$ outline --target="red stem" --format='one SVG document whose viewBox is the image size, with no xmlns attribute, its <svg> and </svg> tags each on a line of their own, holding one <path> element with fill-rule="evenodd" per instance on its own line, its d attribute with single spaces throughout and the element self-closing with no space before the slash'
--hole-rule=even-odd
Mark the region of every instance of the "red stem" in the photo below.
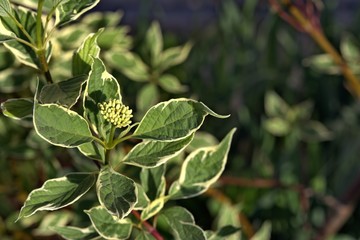
<svg viewBox="0 0 360 240">
<path fill-rule="evenodd" d="M 150 224 L 146 221 L 143 221 L 141 218 L 141 217 L 140 213 L 134 210 L 133 209 L 132 213 L 141 223 L 154 238 L 158 240 L 164 240 L 164 239 L 156 229 Z"/>
</svg>

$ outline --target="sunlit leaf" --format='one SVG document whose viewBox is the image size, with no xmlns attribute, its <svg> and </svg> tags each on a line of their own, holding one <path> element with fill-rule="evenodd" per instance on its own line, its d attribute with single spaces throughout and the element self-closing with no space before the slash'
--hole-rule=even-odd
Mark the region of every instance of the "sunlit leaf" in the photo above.
<svg viewBox="0 0 360 240">
<path fill-rule="evenodd" d="M 212 184 L 218 180 L 224 169 L 226 164 L 231 142 L 235 129 L 232 129 L 220 143 L 219 145 L 212 147 L 201 148 L 191 153 L 185 160 L 182 166 L 179 179 L 178 181 L 174 182 L 170 188 L 169 193 L 172 199 L 195 197 L 207 190 Z"/>
<path fill-rule="evenodd" d="M 29 195 L 20 211 L 18 218 L 19 219 L 23 217 L 28 217 L 39 211 L 47 210 L 52 211 L 65 207 L 75 202 L 81 197 L 91 188 L 95 181 L 95 175 L 91 173 L 72 173 L 63 177 L 49 180 L 45 182 L 41 188 L 33 190 Z"/>
<path fill-rule="evenodd" d="M 179 140 L 168 142 L 146 140 L 141 143 L 137 144 L 123 159 L 124 163 L 141 167 L 155 167 L 159 165 L 163 164 L 167 161 L 180 153 L 193 139 L 193 135 L 189 136 Z"/>
<path fill-rule="evenodd" d="M 134 137 L 157 140 L 167 140 L 172 141 L 189 136 L 199 128 L 208 114 L 218 118 L 226 118 L 227 116 L 217 114 L 202 103 L 193 100 L 180 98 L 181 99 L 173 99 L 166 102 L 162 102 L 150 108 L 143 118 L 134 133 Z"/>
</svg>

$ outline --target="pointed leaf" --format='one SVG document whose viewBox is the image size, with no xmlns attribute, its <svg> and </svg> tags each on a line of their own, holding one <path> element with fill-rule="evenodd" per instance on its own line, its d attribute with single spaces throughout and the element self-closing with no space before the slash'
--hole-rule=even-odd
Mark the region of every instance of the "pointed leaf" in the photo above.
<svg viewBox="0 0 360 240">
<path fill-rule="evenodd" d="M 9 0 L 0 0 L 0 16 L 6 16 L 10 15 L 12 11 L 11 6 Z"/>
<path fill-rule="evenodd" d="M 34 104 L 32 99 L 23 98 L 20 98 L 16 99 L 9 99 L 2 103 L 1 104 L 1 108 L 3 112 L 4 115 L 10 118 L 18 120 L 21 119 L 32 116 L 33 108 L 33 104 Z"/>
<path fill-rule="evenodd" d="M 163 217 L 168 223 L 173 231 L 174 234 L 176 239 L 182 240 L 193 239 L 200 240 L 204 239 L 205 240 L 206 238 L 204 231 L 199 227 L 195 225 L 195 222 L 193 217 L 189 211 L 188 212 L 185 208 L 179 207 L 174 207 L 167 209 L 161 213 L 161 217 Z"/>
<path fill-rule="evenodd" d="M 12 40 L 16 38 L 16 34 L 13 32 L 7 29 L 3 22 L 7 22 L 5 21 L 0 18 L 0 43 L 6 42 L 7 41 Z"/>
<path fill-rule="evenodd" d="M 91 226 L 87 228 L 81 228 L 69 226 L 55 226 L 51 227 L 51 229 L 63 238 L 69 240 L 88 240 L 93 239 L 98 236 L 98 234 L 92 226 Z"/>
<path fill-rule="evenodd" d="M 116 69 L 120 71 L 126 76 L 130 79 L 135 81 L 144 82 L 149 81 L 148 67 L 147 66 L 141 59 L 139 56 L 129 51 L 125 52 L 108 52 L 105 56 L 105 58 L 109 64 L 111 66 Z"/>
<path fill-rule="evenodd" d="M 140 175 L 141 184 L 144 189 L 144 190 L 148 197 L 152 200 L 154 200 L 160 197 L 164 196 L 166 188 L 166 180 L 164 176 L 165 174 L 166 165 L 164 164 L 154 168 L 146 169 L 147 168 L 142 168 Z"/>
<path fill-rule="evenodd" d="M 136 105 L 139 113 L 140 112 L 145 113 L 148 109 L 154 105 L 159 102 L 159 92 L 158 88 L 155 84 L 151 83 L 149 83 L 147 84 L 141 88 L 136 98 Z"/>
<path fill-rule="evenodd" d="M 259 231 L 250 239 L 252 240 L 270 240 L 271 238 L 271 223 L 269 222 L 265 222 L 261 227 Z"/>
<path fill-rule="evenodd" d="M 70 1 L 65 1 L 56 8 L 56 18 L 55 25 L 63 25 L 69 22 L 73 21 L 77 19 L 83 14 L 94 7 L 98 4 L 100 0 L 72 0 Z"/>
<path fill-rule="evenodd" d="M 98 58 L 94 58 L 91 71 L 85 91 L 84 104 L 84 114 L 86 118 L 90 121 L 92 129 L 97 133 L 99 133 L 105 140 L 111 126 L 102 116 L 99 111 L 98 104 L 113 99 L 121 99 L 120 91 L 120 87 L 116 79 L 106 71 L 105 67 L 102 61 Z"/>
<path fill-rule="evenodd" d="M 153 22 L 147 32 L 146 37 L 147 48 L 150 50 L 152 60 L 153 64 L 159 56 L 163 48 L 163 38 L 160 27 L 159 23 L 155 21 L 156 22 Z"/>
<path fill-rule="evenodd" d="M 137 189 L 137 193 L 138 201 L 134 207 L 135 210 L 142 210 L 148 206 L 150 202 L 149 198 L 148 197 L 145 192 L 144 188 L 139 184 L 136 183 Z"/>
<path fill-rule="evenodd" d="M 185 61 L 189 54 L 192 48 L 192 44 L 191 43 L 187 43 L 183 46 L 175 47 L 167 49 L 163 51 L 158 59 L 157 65 L 160 69 L 160 71 L 163 71 L 173 66 L 180 64 Z"/>
<path fill-rule="evenodd" d="M 169 74 L 164 74 L 166 75 L 162 75 L 159 79 L 158 82 L 161 88 L 170 93 L 178 94 L 179 93 L 183 93 L 187 91 L 188 90 L 187 86 L 181 85 L 180 80 L 179 82 L 178 78 L 173 75 Z"/>
<path fill-rule="evenodd" d="M 151 202 L 142 212 L 141 215 L 141 219 L 144 221 L 154 216 L 162 210 L 164 206 L 165 202 L 165 198 L 162 197 L 157 199 L 156 200 Z"/>
<path fill-rule="evenodd" d="M 86 75 L 80 75 L 61 82 L 45 85 L 42 89 L 40 94 L 39 99 L 42 103 L 55 103 L 66 106 L 70 108 L 77 102 L 80 96 L 83 83 L 86 81 L 87 77 Z"/>
<path fill-rule="evenodd" d="M 91 66 L 93 62 L 93 58 L 97 58 L 99 57 L 100 49 L 97 43 L 97 40 L 99 36 L 103 31 L 103 29 L 99 29 L 97 33 L 92 33 L 87 36 L 81 45 L 74 54 L 72 61 L 72 72 L 74 76 L 85 74 L 87 75 L 91 69 Z"/>
<path fill-rule="evenodd" d="M 199 129 L 207 115 L 211 115 L 218 118 L 226 118 L 227 116 L 219 115 L 215 113 L 205 105 L 203 103 L 188 99 L 181 98 L 179 99 L 173 99 L 169 101 L 160 103 L 150 108 L 143 118 L 134 133 L 134 137 L 157 140 L 168 140 L 170 141 L 186 137 L 190 135 L 198 129 Z"/>
<path fill-rule="evenodd" d="M 281 118 L 275 117 L 273 118 L 271 118 L 264 120 L 263 125 L 265 129 L 266 130 L 270 133 L 275 136 L 284 136 L 288 134 L 291 130 L 291 125 L 285 120 Z"/>
<path fill-rule="evenodd" d="M 39 211 L 47 210 L 52 211 L 68 206 L 75 202 L 89 190 L 93 185 L 95 181 L 95 175 L 91 173 L 72 173 L 63 177 L 49 180 L 45 182 L 43 186 L 40 188 L 32 191 L 29 195 L 20 211 L 18 218 L 19 219 L 23 217 L 28 217 Z"/>
<path fill-rule="evenodd" d="M 85 119 L 81 117 L 78 113 L 55 104 L 41 104 L 35 103 L 33 121 L 36 132 L 44 139 L 50 143 L 54 145 L 65 147 L 75 147 L 80 145 L 84 143 L 91 142 L 93 139 L 91 132 L 87 123 Z"/>
<path fill-rule="evenodd" d="M 265 108 L 266 114 L 270 117 L 284 117 L 289 110 L 290 108 L 288 105 L 276 92 L 271 91 L 267 93 L 265 97 Z"/>
<path fill-rule="evenodd" d="M 227 161 L 227 157 L 230 147 L 232 137 L 236 129 L 232 129 L 227 135 L 220 143 L 220 144 L 214 147 L 201 148 L 190 154 L 186 159 L 182 166 L 180 176 L 178 181 L 174 182 L 170 189 L 169 193 L 172 199 L 195 197 L 208 189 L 210 185 L 217 181 L 224 169 Z"/>
<path fill-rule="evenodd" d="M 239 232 L 240 228 L 237 228 L 230 225 L 223 227 L 216 232 L 214 233 L 206 231 L 207 239 L 210 240 L 219 240 L 228 239 L 234 235 L 235 234 Z M 240 237 L 236 238 L 239 239 L 239 238 Z"/>
<path fill-rule="evenodd" d="M 135 182 L 131 179 L 127 177 L 116 172 L 108 166 L 101 169 L 97 182 L 97 194 L 101 205 L 105 207 L 109 212 L 115 215 L 119 218 L 123 218 L 129 214 L 134 207 L 137 202 L 137 191 Z"/>
<path fill-rule="evenodd" d="M 104 207 L 98 206 L 99 207 L 94 207 L 87 211 L 85 211 L 91 219 L 92 224 L 96 230 L 103 238 L 108 239 L 115 239 L 120 240 L 129 238 L 132 228 L 131 222 L 127 219 L 119 219 L 108 212 Z"/>
<path fill-rule="evenodd" d="M 360 59 L 360 48 L 357 41 L 353 35 L 347 34 L 341 41 L 340 49 L 343 56 L 348 63 L 352 63 L 354 62 L 357 64 Z"/>
<path fill-rule="evenodd" d="M 176 141 L 166 142 L 156 141 L 152 141 L 146 140 L 141 143 L 136 145 L 125 157 L 123 160 L 125 164 L 135 165 L 141 167 L 149 167 L 149 168 L 158 166 L 165 163 L 165 162 L 179 154 L 192 140 L 194 134 Z"/>
<path fill-rule="evenodd" d="M 318 54 L 320 55 L 315 55 L 308 58 L 304 59 L 303 63 L 304 65 L 309 67 L 318 72 L 333 75 L 337 75 L 341 73 L 341 68 L 337 65 L 329 54 Z"/>
<path fill-rule="evenodd" d="M 104 163 L 105 159 L 105 157 L 104 148 L 99 144 L 93 141 L 94 142 L 86 143 L 82 144 L 78 146 L 79 151 L 86 156 L 90 158 L 101 162 Z"/>
<path fill-rule="evenodd" d="M 140 234 L 136 236 L 135 240 L 156 240 L 151 234 L 145 231 L 141 231 L 141 233 Z"/>
</svg>

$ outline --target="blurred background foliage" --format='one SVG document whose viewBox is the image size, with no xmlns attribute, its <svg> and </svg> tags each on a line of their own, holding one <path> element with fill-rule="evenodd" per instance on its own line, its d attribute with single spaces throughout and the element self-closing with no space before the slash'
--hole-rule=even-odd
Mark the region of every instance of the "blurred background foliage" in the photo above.
<svg viewBox="0 0 360 240">
<path fill-rule="evenodd" d="M 360 163 L 360 104 L 344 87 L 344 78 L 331 60 L 306 34 L 298 32 L 271 10 L 268 2 L 259 0 L 187 1 L 119 1 L 115 3 L 108 0 L 101 2 L 97 9 L 74 24 L 58 30 L 53 41 L 53 53 L 50 68 L 55 79 L 68 78 L 71 73 L 70 60 L 73 52 L 88 34 L 105 26 L 104 32 L 98 38 L 102 56 L 109 71 L 119 80 L 124 98 L 141 116 L 154 103 L 174 97 L 189 97 L 200 100 L 220 114 L 232 114 L 225 122 L 211 118 L 202 130 L 207 132 L 198 137 L 198 144 L 208 145 L 223 137 L 234 126 L 238 127 L 224 175 L 211 191 L 195 199 L 178 201 L 193 213 L 198 224 L 207 229 L 216 228 L 230 224 L 241 227 L 242 232 L 232 239 L 268 239 L 271 230 L 271 239 L 319 239 L 329 230 L 332 219 L 342 217 L 344 224 L 331 239 L 360 239 L 360 209 L 357 205 L 359 195 Z M 47 179 L 55 177 L 72 168 L 81 170 L 93 167 L 82 161 L 78 153 L 50 146 L 35 135 L 30 120 L 13 121 L 0 115 L 0 239 L 53 239 L 52 234 L 46 227 L 47 222 L 56 221 L 66 224 L 70 220 L 81 222 L 65 210 L 44 220 L 41 215 L 14 223 L 17 212 L 30 191 L 39 186 Z M 356 75 L 360 72 L 359 32 L 360 14 L 357 1 L 324 1 L 321 13 L 321 22 L 325 34 L 344 57 Z M 15 97 L 32 97 L 36 73 L 16 60 L 8 50 L 0 47 L 0 101 Z M 161 66 L 155 63 L 160 53 L 178 46 L 177 55 L 179 59 L 170 66 Z M 155 33 L 162 38 L 163 46 L 155 55 L 149 35 Z M 79 204 L 86 205 L 86 199 Z"/>
</svg>

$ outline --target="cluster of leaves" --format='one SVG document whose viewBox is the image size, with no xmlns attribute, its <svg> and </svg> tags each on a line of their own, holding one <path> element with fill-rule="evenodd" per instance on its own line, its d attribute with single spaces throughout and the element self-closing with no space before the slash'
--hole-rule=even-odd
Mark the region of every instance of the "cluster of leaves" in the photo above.
<svg viewBox="0 0 360 240">
<path fill-rule="evenodd" d="M 82 1 L 23 1 L 22 5 L 38 9 L 36 13 L 28 8 L 14 6 L 7 0 L 1 0 L 0 5 L 1 41 L 16 59 L 5 67 L 10 79 L 5 77 L 2 82 L 9 93 L 15 89 L 26 89 L 31 85 L 34 92 L 34 98 L 15 98 L 6 100 L 1 106 L 5 116 L 33 124 L 36 134 L 51 145 L 70 149 L 77 148 L 87 161 L 93 160 L 98 167 L 90 171 L 71 172 L 64 176 L 47 180 L 41 187 L 34 190 L 29 194 L 18 216 L 18 221 L 31 216 L 40 211 L 51 211 L 58 210 L 81 201 L 86 196 L 92 196 L 90 206 L 85 212 L 88 217 L 78 226 L 65 226 L 72 217 L 65 211 L 47 218 L 43 223 L 53 231 L 67 239 L 128 239 L 129 237 L 139 239 L 159 239 L 158 233 L 147 221 L 154 218 L 153 225 L 162 224 L 164 233 L 172 234 L 179 239 L 218 239 L 237 233 L 237 228 L 229 227 L 221 229 L 217 232 L 205 231 L 195 224 L 192 214 L 184 208 L 176 206 L 168 206 L 167 201 L 194 197 L 203 193 L 219 178 L 225 167 L 234 129 L 229 132 L 220 143 L 210 146 L 194 142 L 196 132 L 202 125 L 206 116 L 210 115 L 219 118 L 228 117 L 217 114 L 202 103 L 194 100 L 182 98 L 162 102 L 150 107 L 148 103 L 155 103 L 158 98 L 154 86 L 158 85 L 171 92 L 181 92 L 186 90 L 173 75 L 163 74 L 168 68 L 185 61 L 192 44 L 163 50 L 161 33 L 158 23 L 153 24 L 146 37 L 151 54 L 151 67 L 146 66 L 137 55 L 128 51 L 132 41 L 125 37 L 126 29 L 117 27 L 119 17 L 114 13 L 105 18 L 97 16 L 83 20 L 89 26 L 98 26 L 100 19 L 116 29 L 101 29 L 86 36 L 77 49 L 73 49 L 84 34 L 84 29 L 76 27 L 77 31 L 62 28 L 56 38 L 52 37 L 59 27 L 75 20 L 99 2 L 94 0 Z M 107 50 L 104 55 L 111 65 L 119 67 L 123 73 L 131 79 L 139 81 L 149 81 L 137 98 L 147 103 L 139 107 L 139 111 L 147 111 L 138 123 L 120 128 L 107 121 L 100 109 L 100 104 L 115 100 L 123 102 L 118 80 L 108 72 L 101 58 L 100 48 Z M 168 186 L 165 180 L 166 164 L 179 155 L 184 158 L 177 178 Z M 32 67 L 39 73 L 39 80 L 29 74 L 14 76 L 14 69 L 19 63 Z M 142 170 L 136 178 L 124 170 L 126 165 L 132 165 Z M 121 147 L 128 139 L 137 143 L 130 151 L 124 152 Z M 121 157 L 110 157 L 113 152 L 122 152 Z M 155 100 L 142 99 L 146 96 L 155 96 Z M 112 41 L 115 36 L 121 41 Z M 14 77 L 21 79 L 21 84 Z M 182 154 L 187 148 L 187 154 Z M 9 53 L 3 51 L 4 56 Z M 63 57 L 56 57 L 56 53 Z"/>
</svg>

